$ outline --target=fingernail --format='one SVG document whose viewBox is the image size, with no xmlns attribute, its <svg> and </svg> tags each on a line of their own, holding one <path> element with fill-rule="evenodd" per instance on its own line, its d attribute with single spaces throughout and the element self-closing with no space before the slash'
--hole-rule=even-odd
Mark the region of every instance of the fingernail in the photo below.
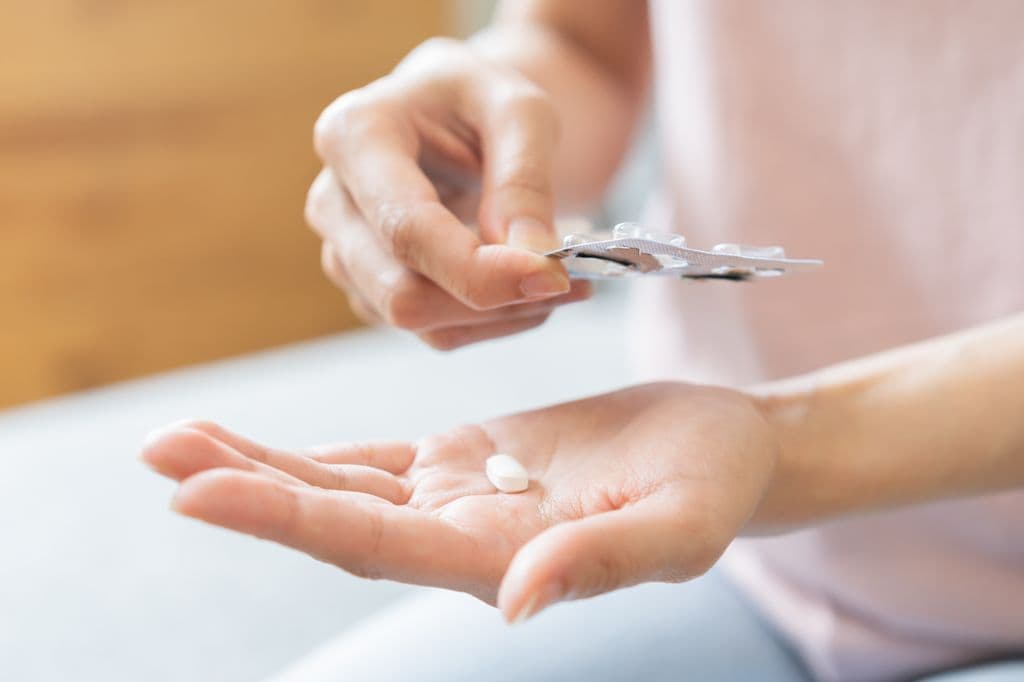
<svg viewBox="0 0 1024 682">
<path fill-rule="evenodd" d="M 557 244 L 552 230 L 542 222 L 534 218 L 520 217 L 509 222 L 506 244 L 513 247 L 543 253 L 556 248 Z"/>
<path fill-rule="evenodd" d="M 557 272 L 546 270 L 526 276 L 520 283 L 520 289 L 525 296 L 529 298 L 545 297 L 564 294 L 570 290 L 570 282 L 566 276 Z"/>
<path fill-rule="evenodd" d="M 537 590 L 534 594 L 529 597 L 516 615 L 509 623 L 515 625 L 523 622 L 534 616 L 544 609 L 562 600 L 563 596 L 563 592 L 559 584 L 555 583 L 550 583 Z"/>
</svg>

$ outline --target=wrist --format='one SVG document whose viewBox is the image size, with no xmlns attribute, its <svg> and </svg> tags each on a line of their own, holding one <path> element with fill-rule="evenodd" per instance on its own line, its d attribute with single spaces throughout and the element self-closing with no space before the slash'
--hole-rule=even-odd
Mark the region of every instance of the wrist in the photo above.
<svg viewBox="0 0 1024 682">
<path fill-rule="evenodd" d="M 779 452 L 775 475 L 755 517 L 755 532 L 782 532 L 854 511 L 877 507 L 886 487 L 887 463 L 879 457 L 883 450 L 877 435 L 885 432 L 878 413 L 885 413 L 887 400 L 883 382 L 891 373 L 886 367 L 868 367 L 866 372 L 852 366 L 843 371 L 820 372 L 758 386 L 750 391 L 778 444 Z"/>
<path fill-rule="evenodd" d="M 754 534 L 769 534 L 787 531 L 812 521 L 832 505 L 828 476 L 824 466 L 827 459 L 824 455 L 826 447 L 820 407 L 815 399 L 816 391 L 808 382 L 797 385 L 788 383 L 760 386 L 750 391 L 755 405 L 768 425 L 777 447 L 777 459 L 772 478 L 757 510 L 748 525 L 748 532 Z"/>
</svg>

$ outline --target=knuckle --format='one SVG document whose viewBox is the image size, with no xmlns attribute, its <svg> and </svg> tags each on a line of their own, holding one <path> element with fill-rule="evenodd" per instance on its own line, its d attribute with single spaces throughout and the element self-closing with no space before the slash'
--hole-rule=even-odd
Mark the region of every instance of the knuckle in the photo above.
<svg viewBox="0 0 1024 682">
<path fill-rule="evenodd" d="M 446 37 L 431 37 L 421 43 L 408 53 L 395 70 L 397 74 L 410 75 L 422 83 L 424 78 L 429 82 L 434 82 L 462 74 L 472 68 L 472 60 L 467 58 L 468 50 L 462 41 Z"/>
<path fill-rule="evenodd" d="M 379 322 L 380 318 L 366 302 L 361 296 L 351 293 L 347 295 L 347 299 L 350 310 L 363 322 L 371 325 Z"/>
<path fill-rule="evenodd" d="M 344 465 L 331 465 L 328 469 L 328 487 L 338 490 L 350 490 L 348 471 Z"/>
<path fill-rule="evenodd" d="M 352 462 L 358 464 L 366 466 L 374 466 L 376 450 L 370 443 L 359 442 L 350 445 L 349 454 L 352 459 Z"/>
<path fill-rule="evenodd" d="M 491 298 L 490 292 L 487 286 L 476 277 L 470 276 L 453 281 L 450 286 L 453 294 L 465 303 L 469 308 L 478 311 L 484 311 L 494 306 L 489 305 Z"/>
<path fill-rule="evenodd" d="M 326 223 L 326 217 L 329 211 L 331 186 L 329 177 L 322 171 L 312 183 L 307 193 L 304 208 L 304 217 L 307 225 L 318 233 Z"/>
<path fill-rule="evenodd" d="M 284 489 L 285 497 L 285 512 L 278 520 L 276 530 L 270 535 L 278 540 L 289 538 L 301 537 L 305 524 L 303 509 L 296 493 L 290 487 Z"/>
<path fill-rule="evenodd" d="M 341 274 L 342 268 L 336 255 L 333 248 L 326 242 L 321 246 L 321 268 L 325 274 L 332 279 Z"/>
<path fill-rule="evenodd" d="M 319 116 L 314 125 L 313 134 L 314 150 L 321 159 L 327 160 L 340 142 L 340 138 L 344 130 L 343 119 L 348 115 L 349 105 L 344 103 L 344 95 L 330 104 Z"/>
<path fill-rule="evenodd" d="M 387 322 L 393 326 L 405 329 L 415 329 L 424 325 L 424 282 L 416 273 L 402 269 L 393 274 L 387 276 L 388 281 L 384 284 L 383 302 L 381 306 L 381 312 Z"/>
<path fill-rule="evenodd" d="M 390 248 L 392 255 L 402 262 L 407 262 L 412 253 L 416 218 L 413 210 L 406 206 L 388 202 L 381 205 L 377 210 L 376 222 L 380 231 Z"/>
<path fill-rule="evenodd" d="M 549 169 L 537 161 L 526 159 L 518 159 L 516 165 L 503 180 L 501 186 L 501 191 L 505 196 L 512 194 L 518 203 L 540 204 L 538 210 L 547 213 L 546 207 L 551 203 L 550 195 L 551 191 Z"/>
<path fill-rule="evenodd" d="M 372 466 L 374 451 L 373 446 L 367 442 L 354 442 L 349 443 L 345 446 L 346 454 L 350 462 L 362 466 Z"/>
<path fill-rule="evenodd" d="M 422 54 L 435 54 L 433 53 L 448 54 L 462 48 L 462 43 L 454 38 L 439 36 L 434 36 L 425 40 L 416 47 L 409 55 Z"/>
<path fill-rule="evenodd" d="M 333 250 L 325 249 L 322 252 L 321 264 L 322 270 L 329 281 L 336 287 L 342 291 L 350 298 L 356 294 L 349 276 L 349 274 L 341 260 Z"/>
<path fill-rule="evenodd" d="M 383 546 L 385 527 L 379 513 L 373 512 L 366 517 L 367 526 L 366 550 L 359 559 L 355 559 L 345 568 L 351 573 L 363 579 L 374 580 L 380 579 L 383 575 L 377 561 Z"/>
<path fill-rule="evenodd" d="M 340 288 L 347 292 L 350 287 L 350 283 L 347 271 L 334 251 L 325 251 L 322 265 L 324 272 L 331 281 Z"/>
<path fill-rule="evenodd" d="M 532 125 L 552 135 L 558 135 L 560 122 L 556 108 L 549 95 L 532 83 L 519 81 L 503 90 L 498 96 L 500 107 L 511 117 L 529 120 Z"/>
<path fill-rule="evenodd" d="M 479 276 L 474 276 L 471 272 L 465 271 L 450 272 L 444 281 L 443 288 L 456 299 L 471 309 L 481 311 L 493 307 L 490 302 L 494 297 L 492 289 L 494 283 L 484 283 Z"/>
<path fill-rule="evenodd" d="M 322 223 L 322 208 L 319 204 L 319 199 L 314 193 L 314 189 L 312 186 L 307 194 L 304 206 L 303 216 L 307 227 L 317 234 L 320 234 L 320 227 Z"/>
<path fill-rule="evenodd" d="M 519 83 L 514 88 L 510 88 L 506 96 L 508 105 L 522 112 L 539 118 L 543 118 L 543 122 L 554 121 L 554 107 L 549 97 L 544 91 L 530 83 Z"/>
<path fill-rule="evenodd" d="M 493 273 L 502 272 L 502 262 L 503 252 L 498 249 L 484 247 L 476 249 L 473 258 L 474 262 L 450 282 L 447 288 L 457 297 L 472 309 L 480 311 L 492 309 L 498 304 L 504 302 L 500 299 L 502 291 Z"/>
<path fill-rule="evenodd" d="M 340 150 L 344 149 L 348 139 L 355 135 L 359 135 L 361 129 L 373 115 L 373 101 L 365 90 L 357 89 L 341 95 L 323 110 L 314 125 L 313 139 L 315 152 L 324 160 L 331 158 Z"/>
</svg>

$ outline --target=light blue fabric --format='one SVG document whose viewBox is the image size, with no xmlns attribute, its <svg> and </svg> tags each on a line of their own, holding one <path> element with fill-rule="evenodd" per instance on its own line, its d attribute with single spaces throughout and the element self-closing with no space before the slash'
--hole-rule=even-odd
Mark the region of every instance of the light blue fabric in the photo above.
<svg viewBox="0 0 1024 682">
<path fill-rule="evenodd" d="M 985 664 L 959 670 L 942 673 L 921 678 L 920 682 L 1024 682 L 1024 661 L 1018 660 Z"/>
<path fill-rule="evenodd" d="M 516 627 L 505 626 L 496 610 L 462 594 L 430 592 L 393 607 L 329 645 L 275 680 L 282 682 L 388 681 L 393 682 L 559 681 L 580 680 L 594 682 L 630 680 L 661 681 L 715 681 L 802 682 L 811 679 L 791 650 L 761 621 L 727 581 L 715 573 L 682 585 L 652 584 L 621 591 L 590 600 L 559 605 Z"/>
<path fill-rule="evenodd" d="M 433 682 L 580 681 L 607 682 L 628 680 L 702 682 L 808 682 L 812 677 L 786 643 L 780 639 L 727 580 L 713 571 L 706 577 L 681 585 L 653 584 L 624 590 L 590 600 L 557 606 L 514 628 L 503 623 L 497 611 L 466 595 L 443 591 L 427 591 L 386 609 L 275 678 L 273 682 Z M 985 664 L 921 678 L 920 682 L 1024 682 L 1024 661 Z"/>
</svg>

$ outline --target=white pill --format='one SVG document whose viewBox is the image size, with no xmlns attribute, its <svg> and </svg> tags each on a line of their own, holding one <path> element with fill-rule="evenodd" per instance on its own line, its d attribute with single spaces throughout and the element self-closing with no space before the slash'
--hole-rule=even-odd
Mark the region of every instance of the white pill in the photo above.
<svg viewBox="0 0 1024 682">
<path fill-rule="evenodd" d="M 563 248 L 578 246 L 588 243 L 596 239 L 586 234 L 576 233 L 569 233 L 563 239 Z"/>
<path fill-rule="evenodd" d="M 712 252 L 724 255 L 732 255 L 759 258 L 780 259 L 785 257 L 785 251 L 783 247 L 779 246 L 752 246 L 727 243 L 712 246 Z"/>
<path fill-rule="evenodd" d="M 643 238 L 650 240 L 668 244 L 682 248 L 686 247 L 686 241 L 685 237 L 677 233 L 657 231 L 647 231 L 643 233 Z"/>
<path fill-rule="evenodd" d="M 507 454 L 496 454 L 489 457 L 486 461 L 485 471 L 488 479 L 499 491 L 509 493 L 516 493 L 524 491 L 529 487 L 529 474 L 519 461 Z"/>
<path fill-rule="evenodd" d="M 613 239 L 640 238 L 643 236 L 643 230 L 640 225 L 634 222 L 624 222 L 618 224 L 613 227 L 612 236 Z"/>
<path fill-rule="evenodd" d="M 721 243 L 713 246 L 711 250 L 714 253 L 726 255 L 735 255 L 737 256 L 742 255 L 742 248 L 740 244 L 726 243 Z"/>
</svg>

